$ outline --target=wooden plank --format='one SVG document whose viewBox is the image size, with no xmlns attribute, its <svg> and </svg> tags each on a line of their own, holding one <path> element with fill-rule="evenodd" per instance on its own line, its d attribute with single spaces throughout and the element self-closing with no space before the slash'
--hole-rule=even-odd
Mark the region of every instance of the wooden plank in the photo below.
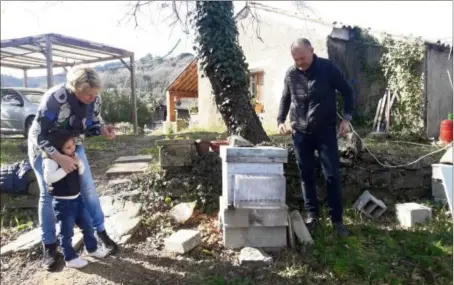
<svg viewBox="0 0 454 285">
<path fill-rule="evenodd" d="M 391 101 L 390 100 L 390 92 L 389 90 L 385 93 L 387 93 L 387 102 L 385 120 L 386 120 L 385 125 L 385 130 L 387 134 L 389 132 L 389 128 L 390 112 L 391 107 L 390 105 Z"/>
<path fill-rule="evenodd" d="M 382 105 L 380 109 L 378 120 L 377 126 L 376 129 L 377 132 L 381 132 L 380 131 L 382 121 L 382 117 L 384 109 L 387 103 L 386 101 L 387 97 L 386 98 L 386 93 L 385 93 L 382 98 L 383 100 Z"/>
<path fill-rule="evenodd" d="M 376 112 L 373 123 L 373 131 L 377 130 L 376 129 L 378 119 L 379 111 L 381 107 L 383 99 L 384 98 L 380 98 L 380 99 L 377 106 L 376 111 Z"/>
<path fill-rule="evenodd" d="M 138 162 L 134 163 L 117 163 L 113 165 L 106 171 L 106 175 L 110 176 L 111 175 L 121 175 L 126 174 L 141 173 L 145 172 L 148 168 L 150 164 L 143 162 Z"/>
<path fill-rule="evenodd" d="M 135 156 L 123 156 L 118 158 L 113 162 L 118 163 L 124 163 L 143 162 L 150 162 L 152 159 L 152 155 L 139 155 Z"/>
</svg>

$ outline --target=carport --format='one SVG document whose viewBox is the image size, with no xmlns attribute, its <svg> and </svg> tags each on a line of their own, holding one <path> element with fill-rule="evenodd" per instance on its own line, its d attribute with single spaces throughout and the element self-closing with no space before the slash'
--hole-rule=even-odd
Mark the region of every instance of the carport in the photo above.
<svg viewBox="0 0 454 285">
<path fill-rule="evenodd" d="M 133 102 L 133 117 L 134 133 L 138 134 L 137 103 L 135 83 L 135 66 L 134 53 L 129 51 L 89 41 L 78 39 L 57 34 L 47 34 L 43 35 L 5 40 L 1 40 L 0 61 L 0 66 L 5 67 L 23 70 L 24 76 L 24 87 L 27 87 L 27 71 L 35 69 L 47 69 L 47 88 L 53 87 L 53 68 L 63 68 L 66 72 L 66 68 L 82 64 L 88 64 L 116 60 L 120 60 L 131 73 L 131 94 Z M 125 58 L 130 58 L 129 63 L 124 61 Z"/>
</svg>

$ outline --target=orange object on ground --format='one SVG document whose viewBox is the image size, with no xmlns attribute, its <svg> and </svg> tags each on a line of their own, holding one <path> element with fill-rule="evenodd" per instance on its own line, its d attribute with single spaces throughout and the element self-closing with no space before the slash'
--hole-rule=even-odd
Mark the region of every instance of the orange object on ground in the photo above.
<svg viewBox="0 0 454 285">
<path fill-rule="evenodd" d="M 448 119 L 441 121 L 440 126 L 440 133 L 439 140 L 446 143 L 449 143 L 453 141 L 453 125 L 452 114 L 448 114 Z"/>
<path fill-rule="evenodd" d="M 219 153 L 220 151 L 220 146 L 223 145 L 227 145 L 229 144 L 227 140 L 217 140 L 215 141 L 211 141 L 211 142 L 210 146 L 213 151 L 214 152 Z"/>
</svg>

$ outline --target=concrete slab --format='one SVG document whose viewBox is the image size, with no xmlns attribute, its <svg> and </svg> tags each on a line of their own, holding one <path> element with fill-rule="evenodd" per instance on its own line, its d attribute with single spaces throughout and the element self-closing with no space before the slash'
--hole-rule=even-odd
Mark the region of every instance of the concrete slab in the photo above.
<svg viewBox="0 0 454 285">
<path fill-rule="evenodd" d="M 165 247 L 167 251 L 172 252 L 183 254 L 188 252 L 200 244 L 201 240 L 200 232 L 193 230 L 182 229 L 177 232 L 173 234 L 168 238 L 166 239 L 165 243 Z"/>
<path fill-rule="evenodd" d="M 118 163 L 125 163 L 144 162 L 150 162 L 152 159 L 152 155 L 139 155 L 135 156 L 123 156 L 118 158 L 113 162 Z"/>
<path fill-rule="evenodd" d="M 149 169 L 149 164 L 144 162 L 138 162 L 136 163 L 117 163 L 113 165 L 106 171 L 106 175 L 110 176 L 111 175 L 120 175 L 136 173 L 142 173 Z"/>
<path fill-rule="evenodd" d="M 303 244 L 312 244 L 314 243 L 310 233 L 309 232 L 301 215 L 298 210 L 295 210 L 289 214 L 291 222 L 292 227 L 299 241 Z"/>
<path fill-rule="evenodd" d="M 41 228 L 36 228 L 32 230 L 25 233 L 21 235 L 15 240 L 7 244 L 0 249 L 0 255 L 3 256 L 13 253 L 34 250 L 40 246 L 41 242 Z M 83 244 L 83 235 L 77 227 L 74 230 L 74 234 L 72 242 L 73 246 L 76 250 L 80 249 Z M 59 225 L 56 225 L 57 229 L 57 236 L 59 232 Z"/>
<path fill-rule="evenodd" d="M 135 203 L 128 201 L 124 202 L 107 196 L 100 197 L 101 206 L 105 216 L 105 224 L 106 230 L 110 237 L 116 242 L 120 244 L 127 243 L 137 228 L 140 224 L 141 220 L 140 216 L 141 204 Z M 30 250 L 33 250 L 41 244 L 41 228 L 36 228 L 21 235 L 15 240 L 1 248 L 0 253 L 2 256 L 7 254 Z M 83 236 L 79 229 L 75 226 L 73 241 L 73 246 L 79 250 L 83 243 Z M 59 227 L 57 223 L 57 234 L 59 231 Z"/>
</svg>

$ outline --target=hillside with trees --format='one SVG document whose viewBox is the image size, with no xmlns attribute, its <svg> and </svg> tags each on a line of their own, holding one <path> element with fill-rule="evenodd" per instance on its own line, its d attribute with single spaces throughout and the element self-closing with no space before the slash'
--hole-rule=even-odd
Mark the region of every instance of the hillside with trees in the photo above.
<svg viewBox="0 0 454 285">
<path fill-rule="evenodd" d="M 183 53 L 175 57 L 166 57 L 168 58 L 154 57 L 150 53 L 136 61 L 136 86 L 139 127 L 151 122 L 156 107 L 165 102 L 165 90 L 172 80 L 178 76 L 187 65 L 194 59 L 194 55 L 187 53 Z M 132 107 L 130 77 L 130 73 L 119 60 L 94 67 L 99 73 L 104 82 L 104 89 L 101 95 L 103 100 L 103 116 L 105 120 L 113 123 L 124 122 L 132 122 Z M 8 75 L 1 74 L 1 87 L 23 87 L 23 79 Z M 46 76 L 28 77 L 28 87 L 35 88 L 46 88 L 47 82 Z M 65 81 L 65 74 L 56 74 L 54 77 L 54 84 L 59 84 Z"/>
</svg>

